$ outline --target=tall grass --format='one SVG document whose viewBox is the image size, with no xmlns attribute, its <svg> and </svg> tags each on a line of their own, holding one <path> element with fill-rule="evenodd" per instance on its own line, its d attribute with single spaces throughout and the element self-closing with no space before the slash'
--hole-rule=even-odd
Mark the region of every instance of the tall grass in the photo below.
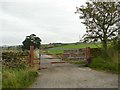
<svg viewBox="0 0 120 90">
<path fill-rule="evenodd" d="M 92 63 L 91 61 L 90 67 L 98 70 L 102 70 L 115 73 L 120 73 L 120 62 L 117 60 L 119 60 L 118 57 L 119 54 L 118 51 L 110 49 L 108 51 L 108 56 L 105 57 L 102 53 L 99 53 L 99 55 L 93 58 L 92 59 Z"/>
<path fill-rule="evenodd" d="M 3 69 L 2 79 L 3 79 L 2 83 L 2 87 L 3 89 L 6 88 L 25 88 L 32 84 L 38 75 L 38 73 L 34 70 L 28 68 L 24 69 L 16 69 L 12 70 L 14 69 L 10 69 L 6 68 L 8 69 Z"/>
</svg>

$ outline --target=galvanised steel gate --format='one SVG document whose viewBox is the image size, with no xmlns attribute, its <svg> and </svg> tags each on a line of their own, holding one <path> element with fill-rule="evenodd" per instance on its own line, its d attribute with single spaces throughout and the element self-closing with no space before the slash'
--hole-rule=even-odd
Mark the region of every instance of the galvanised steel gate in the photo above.
<svg viewBox="0 0 120 90">
<path fill-rule="evenodd" d="M 90 47 L 86 47 L 88 48 L 76 49 L 74 49 L 64 50 L 63 59 L 69 62 L 84 62 L 84 64 L 89 65 L 91 61 L 90 54 Z"/>
</svg>

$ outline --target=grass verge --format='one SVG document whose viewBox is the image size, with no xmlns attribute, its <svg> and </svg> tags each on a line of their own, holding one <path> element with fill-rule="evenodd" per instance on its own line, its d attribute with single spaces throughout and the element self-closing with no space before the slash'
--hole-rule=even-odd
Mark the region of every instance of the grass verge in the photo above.
<svg viewBox="0 0 120 90">
<path fill-rule="evenodd" d="M 10 69 L 6 68 L 8 69 L 3 69 L 2 78 L 3 79 L 2 83 L 2 87 L 3 89 L 8 88 L 25 88 L 32 84 L 35 80 L 38 75 L 37 71 L 34 70 L 29 68 L 21 69 L 16 69 L 12 70 L 14 69 Z"/>
<path fill-rule="evenodd" d="M 109 54 L 107 58 L 106 56 L 106 58 L 101 55 L 97 56 L 93 58 L 91 64 L 90 63 L 89 67 L 97 70 L 103 70 L 109 72 L 116 73 L 120 74 L 120 64 L 118 56 L 118 53 L 115 51 L 107 53 Z"/>
</svg>

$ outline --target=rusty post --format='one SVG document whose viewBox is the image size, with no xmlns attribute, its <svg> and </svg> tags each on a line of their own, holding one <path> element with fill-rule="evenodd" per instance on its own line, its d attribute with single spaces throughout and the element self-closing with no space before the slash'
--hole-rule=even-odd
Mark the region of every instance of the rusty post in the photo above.
<svg viewBox="0 0 120 90">
<path fill-rule="evenodd" d="M 31 68 L 33 66 L 34 54 L 34 46 L 30 46 L 30 62 Z"/>
<path fill-rule="evenodd" d="M 90 54 L 90 47 L 87 47 L 86 49 L 86 53 L 87 65 L 89 65 L 91 61 Z"/>
</svg>

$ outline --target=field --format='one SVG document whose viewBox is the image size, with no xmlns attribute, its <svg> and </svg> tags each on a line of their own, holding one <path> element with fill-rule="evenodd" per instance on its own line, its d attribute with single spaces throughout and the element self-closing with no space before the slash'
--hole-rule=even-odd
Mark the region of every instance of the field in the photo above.
<svg viewBox="0 0 120 90">
<path fill-rule="evenodd" d="M 51 48 L 47 50 L 49 54 L 55 54 L 64 53 L 62 52 L 66 49 L 73 49 L 84 48 L 88 47 L 93 48 L 98 48 L 102 46 L 101 44 L 92 44 L 82 43 L 80 44 L 72 44 L 64 45 L 52 48 Z"/>
</svg>

